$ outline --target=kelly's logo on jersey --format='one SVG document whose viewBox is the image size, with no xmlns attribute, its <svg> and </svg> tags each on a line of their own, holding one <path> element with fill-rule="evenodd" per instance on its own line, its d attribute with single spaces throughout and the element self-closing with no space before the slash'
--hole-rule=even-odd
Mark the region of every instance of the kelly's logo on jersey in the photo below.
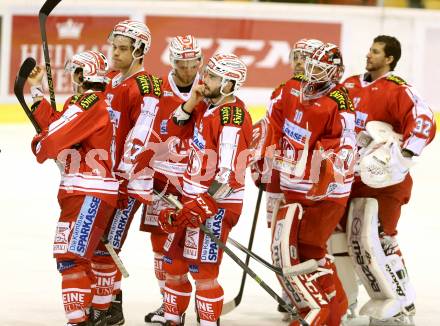
<svg viewBox="0 0 440 326">
<path fill-rule="evenodd" d="M 136 77 L 136 82 L 140 91 L 141 95 L 151 94 L 151 83 L 149 77 L 146 75 L 140 75 Z"/>
<path fill-rule="evenodd" d="M 285 120 L 283 127 L 283 131 L 286 136 L 293 141 L 304 146 L 307 138 L 311 137 L 311 132 L 286 119 Z"/>
<path fill-rule="evenodd" d="M 338 109 L 341 110 L 347 110 L 354 111 L 354 109 L 353 104 L 348 96 L 348 93 L 345 88 L 341 88 L 340 90 L 336 90 L 331 92 L 328 96 L 335 101 L 338 105 Z"/>
</svg>

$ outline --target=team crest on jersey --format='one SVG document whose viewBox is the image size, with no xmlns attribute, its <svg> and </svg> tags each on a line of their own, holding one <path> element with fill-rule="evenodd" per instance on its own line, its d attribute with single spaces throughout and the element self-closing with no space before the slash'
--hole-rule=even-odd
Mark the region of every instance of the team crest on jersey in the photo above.
<svg viewBox="0 0 440 326">
<path fill-rule="evenodd" d="M 368 114 L 363 112 L 357 111 L 355 113 L 356 116 L 355 121 L 356 127 L 360 128 L 361 129 L 365 129 L 366 122 L 368 117 Z"/>
<path fill-rule="evenodd" d="M 198 255 L 199 240 L 199 236 L 200 230 L 197 228 L 191 228 L 187 227 L 186 230 L 184 247 L 183 254 L 184 257 L 190 259 L 197 259 Z"/>
<path fill-rule="evenodd" d="M 309 138 L 311 134 L 311 132 L 286 119 L 285 120 L 283 127 L 283 131 L 286 136 L 293 141 L 304 146 L 307 138 Z"/>
<path fill-rule="evenodd" d="M 353 103 L 352 102 L 348 96 L 348 94 L 347 90 L 343 87 L 341 89 L 335 90 L 331 92 L 328 96 L 336 102 L 339 110 L 345 110 L 354 111 Z"/>
<path fill-rule="evenodd" d="M 405 85 L 407 84 L 406 81 L 399 77 L 394 75 L 391 75 L 387 77 L 386 80 L 396 83 L 398 85 Z"/>
<path fill-rule="evenodd" d="M 58 222 L 56 230 L 56 233 L 53 246 L 53 253 L 56 254 L 62 254 L 67 252 L 68 245 L 69 239 L 69 235 L 71 230 L 70 225 L 70 223 L 66 222 Z"/>
<path fill-rule="evenodd" d="M 95 94 L 94 93 L 86 96 L 79 101 L 79 103 L 77 103 L 82 109 L 87 110 L 89 109 L 95 104 L 99 101 L 99 97 Z"/>
</svg>

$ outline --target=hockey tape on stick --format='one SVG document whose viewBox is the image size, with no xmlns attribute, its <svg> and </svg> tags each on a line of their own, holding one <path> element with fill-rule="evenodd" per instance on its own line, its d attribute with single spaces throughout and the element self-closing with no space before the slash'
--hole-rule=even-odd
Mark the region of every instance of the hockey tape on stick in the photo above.
<svg viewBox="0 0 440 326">
<path fill-rule="evenodd" d="M 26 102 L 24 98 L 24 86 L 28 77 L 36 65 L 35 59 L 28 57 L 22 64 L 16 77 L 14 85 L 14 93 L 28 118 L 31 122 L 35 129 L 37 133 L 41 133 L 41 129 L 34 117 Z"/>
</svg>

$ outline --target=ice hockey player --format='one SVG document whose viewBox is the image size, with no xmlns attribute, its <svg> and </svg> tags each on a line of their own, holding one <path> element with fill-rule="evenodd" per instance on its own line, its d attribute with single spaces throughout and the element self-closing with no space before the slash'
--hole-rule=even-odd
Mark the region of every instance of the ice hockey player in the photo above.
<svg viewBox="0 0 440 326">
<path fill-rule="evenodd" d="M 304 74 L 290 80 L 273 99 L 268 112 L 268 122 L 273 131 L 272 144 L 277 148 L 273 155 L 273 173 L 272 180 L 266 187 L 268 192 L 284 193 L 283 205 L 273 215 L 271 224 L 272 230 L 272 258 L 275 264 L 285 270 L 285 275 L 279 279 L 291 302 L 310 325 L 338 326 L 347 309 L 347 300 L 331 257 L 327 255 L 326 242 L 343 215 L 352 183 L 355 148 L 355 117 L 352 103 L 345 89 L 339 83 L 344 70 L 342 56 L 337 46 L 330 43 L 324 43 L 305 59 Z M 295 319 L 290 325 L 300 325 Z"/>
<path fill-rule="evenodd" d="M 366 58 L 366 73 L 348 78 L 344 84 L 353 100 L 356 111 L 356 125 L 360 158 L 356 176 L 351 195 L 347 226 L 348 244 L 348 251 L 354 263 L 356 271 L 371 299 L 360 309 L 360 313 L 370 316 L 370 325 L 414 325 L 413 317 L 415 313 L 415 292 L 411 282 L 396 238 L 401 206 L 409 202 L 412 185 L 412 179 L 409 173 L 413 156 L 419 156 L 426 145 L 430 143 L 434 137 L 436 129 L 433 113 L 415 89 L 393 72 L 401 56 L 400 42 L 394 37 L 381 34 L 374 39 Z M 345 287 L 353 289 L 355 298 L 357 293 L 357 286 L 352 284 Z"/>
<path fill-rule="evenodd" d="M 196 309 L 201 326 L 218 325 L 223 303 L 223 289 L 217 280 L 222 256 L 222 252 L 208 235 L 204 234 L 198 227 L 202 223 L 222 241 L 226 241 L 230 230 L 237 222 L 241 212 L 244 190 L 244 178 L 249 156 L 247 150 L 252 138 L 252 122 L 243 102 L 234 94 L 245 81 L 247 69 L 244 63 L 235 55 L 218 53 L 209 59 L 203 75 L 203 83 L 194 87 L 190 98 L 174 112 L 171 123 L 181 126 L 182 139 L 192 135 L 191 150 L 187 169 L 184 175 L 183 196 L 182 201 L 184 206 L 182 210 L 166 209 L 161 211 L 159 219 L 162 228 L 170 234 L 164 248 L 165 253 L 163 259 L 166 276 L 164 291 L 164 302 L 166 325 L 182 325 L 185 312 L 189 304 L 192 288 L 187 276 L 188 270 L 195 281 Z"/>
<path fill-rule="evenodd" d="M 182 139 L 171 135 L 168 129 L 168 120 L 170 115 L 183 103 L 189 100 L 192 87 L 200 83 L 199 71 L 202 65 L 202 51 L 196 38 L 190 35 L 172 37 L 169 47 L 169 57 L 172 68 L 168 75 L 163 78 L 163 95 L 159 102 L 159 107 L 156 117 L 154 130 L 158 135 L 162 143 L 166 146 L 169 153 L 169 157 L 158 158 L 151 166 L 154 170 L 154 189 L 161 193 L 165 192 L 180 197 L 183 183 L 183 176 L 187 166 L 189 147 L 189 139 Z M 140 229 L 151 233 L 151 242 L 154 253 L 154 265 L 155 275 L 158 281 L 161 294 L 165 283 L 165 273 L 163 269 L 163 246 L 168 235 L 159 227 L 158 220 L 159 213 L 162 209 L 171 207 L 167 202 L 158 196 L 154 196 L 153 200 L 144 206 Z M 145 322 L 165 324 L 163 303 L 158 309 L 145 315 Z"/>
<path fill-rule="evenodd" d="M 115 25 L 108 39 L 113 48 L 112 57 L 112 66 L 114 70 L 108 75 L 111 79 L 106 89 L 106 95 L 115 113 L 114 117 L 116 128 L 115 169 L 119 168 L 122 155 L 135 156 L 138 149 L 138 143 L 125 154 L 125 142 L 129 133 L 134 127 L 136 123 L 143 124 L 148 112 L 155 109 L 161 94 L 161 79 L 151 75 L 144 70 L 144 57 L 150 49 L 151 41 L 151 35 L 147 26 L 141 22 L 130 20 L 124 20 Z M 120 250 L 127 234 L 132 219 L 141 203 L 132 198 L 127 195 L 127 184 L 122 174 L 117 171 L 120 181 L 118 208 L 115 212 L 108 230 L 108 239 L 116 251 Z M 125 324 L 122 307 L 121 275 L 114 264 L 110 256 L 103 254 L 101 265 L 103 269 L 101 274 L 102 284 L 109 284 L 113 289 L 113 298 L 108 314 L 108 326 Z M 150 131 L 146 127 L 138 137 L 142 138 Z M 109 297 L 96 299 L 102 301 L 107 301 Z M 117 272 L 116 277 L 111 276 L 113 272 Z M 110 275 L 108 279 L 104 279 L 106 275 Z"/>
<path fill-rule="evenodd" d="M 256 151 L 251 164 L 251 169 L 253 177 L 257 186 L 265 188 L 266 184 L 270 182 L 271 172 L 271 162 L 268 157 L 265 158 L 266 141 L 271 141 L 272 133 L 272 128 L 268 128 L 267 116 L 255 124 L 253 133 Z M 304 73 L 304 66 L 305 58 L 311 55 L 317 48 L 323 44 L 321 41 L 314 39 L 306 39 L 304 38 L 297 41 L 294 45 L 289 56 L 293 73 L 292 79 L 301 79 Z M 274 193 L 265 191 L 266 205 L 266 216 L 269 229 L 271 223 L 274 207 L 276 211 L 284 197 L 282 192 L 278 193 Z M 278 96 L 284 87 L 288 87 L 284 81 L 272 92 L 271 101 Z M 290 318 L 286 310 L 280 305 L 277 306 L 278 311 L 284 314 L 283 320 L 286 321 Z M 282 290 L 282 298 L 287 301 L 288 297 L 284 290 Z"/>
<path fill-rule="evenodd" d="M 111 118 L 113 112 L 105 98 L 104 91 L 106 86 L 108 69 L 107 60 L 103 54 L 93 51 L 85 51 L 75 55 L 65 64 L 66 71 L 70 72 L 75 95 L 67 99 L 61 112 L 53 111 L 49 103 L 44 99 L 41 84 L 43 69 L 37 65 L 28 79 L 34 100 L 33 113 L 43 131 L 32 140 L 32 150 L 40 164 L 50 158 L 57 161 L 62 173 L 58 196 L 61 211 L 56 230 L 53 251 L 62 280 L 62 295 L 65 313 L 70 325 L 106 325 L 106 317 L 99 302 L 92 301 L 92 297 L 102 295 L 103 288 L 95 279 L 96 274 L 95 263 L 99 258 L 94 251 L 100 247 L 106 249 L 100 241 L 109 222 L 118 197 L 118 182 L 113 173 L 114 128 Z"/>
</svg>

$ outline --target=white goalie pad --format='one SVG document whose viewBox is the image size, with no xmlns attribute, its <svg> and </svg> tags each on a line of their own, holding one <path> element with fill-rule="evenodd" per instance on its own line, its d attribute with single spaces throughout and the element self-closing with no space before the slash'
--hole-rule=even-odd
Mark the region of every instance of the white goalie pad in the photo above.
<svg viewBox="0 0 440 326">
<path fill-rule="evenodd" d="M 360 159 L 358 169 L 363 183 L 374 188 L 381 188 L 397 184 L 403 181 L 413 163 L 410 157 L 403 157 L 400 146 L 403 135 L 398 134 L 393 131 L 392 126 L 386 123 L 378 121 L 367 122 L 366 129 L 368 131 L 359 133 L 357 141 L 362 148 L 359 151 Z"/>
<path fill-rule="evenodd" d="M 370 198 L 356 198 L 351 201 L 349 211 L 347 227 L 348 237 L 348 251 L 354 263 L 356 271 L 361 281 L 365 287 L 371 299 L 360 309 L 360 314 L 379 319 L 386 319 L 394 316 L 400 313 L 409 311 L 414 308 L 415 293 L 406 273 L 401 257 L 395 254 L 386 257 L 380 242 L 378 230 L 378 204 L 377 200 Z"/>
<path fill-rule="evenodd" d="M 277 275 L 279 280 L 291 301 L 299 310 L 303 309 L 310 308 L 309 318 L 313 318 L 319 313 L 321 306 L 327 304 L 327 302 L 320 292 L 314 286 L 314 281 L 310 279 L 310 274 L 314 272 L 318 269 L 318 262 L 315 260 L 309 260 L 300 264 L 297 248 L 297 243 L 299 224 L 303 214 L 303 210 L 301 204 L 291 204 L 280 207 L 276 221 L 272 226 L 272 244 L 271 249 L 273 262 L 275 266 L 282 268 L 283 272 L 283 276 Z"/>
<path fill-rule="evenodd" d="M 359 279 L 356 274 L 353 262 L 348 253 L 347 232 L 335 231 L 331 236 L 327 243 L 328 253 L 334 257 L 334 263 L 336 267 L 338 275 L 348 299 L 348 304 L 350 308 L 356 306 L 358 294 L 359 294 Z"/>
</svg>

